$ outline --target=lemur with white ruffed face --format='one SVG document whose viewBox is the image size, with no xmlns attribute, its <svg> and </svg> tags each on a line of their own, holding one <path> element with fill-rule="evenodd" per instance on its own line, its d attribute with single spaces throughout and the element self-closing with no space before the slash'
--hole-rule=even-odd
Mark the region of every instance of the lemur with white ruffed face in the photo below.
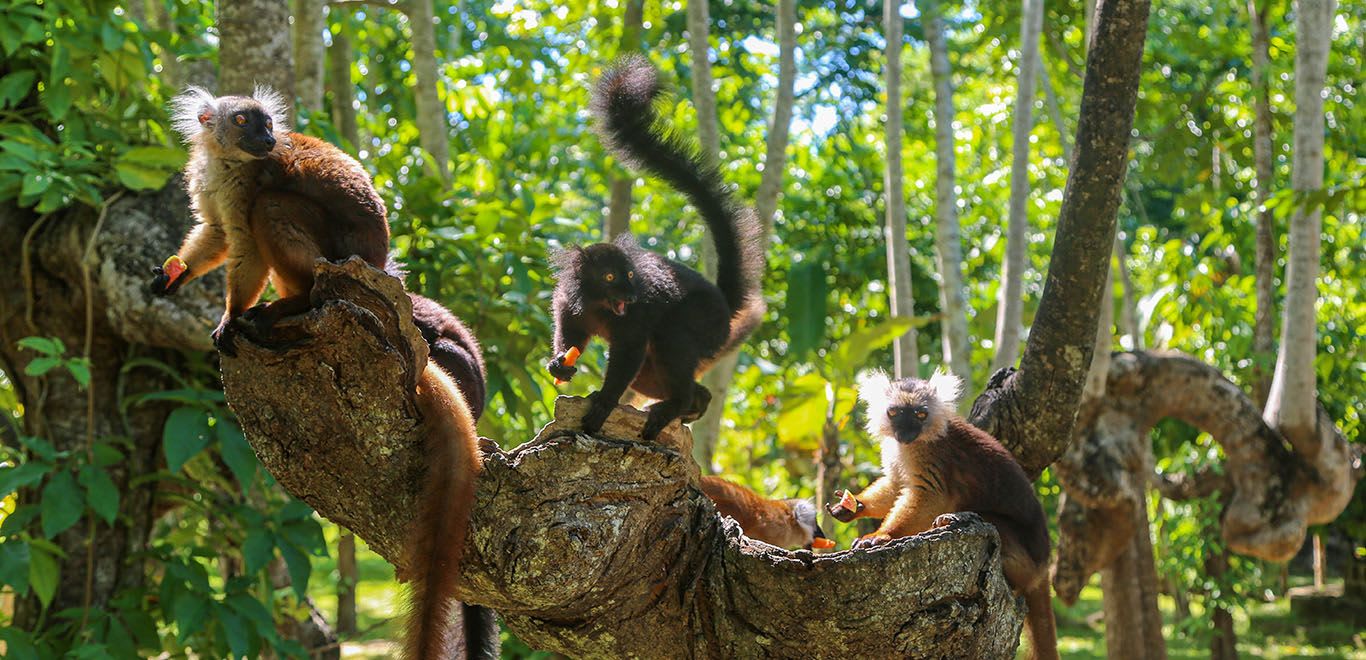
<svg viewBox="0 0 1366 660">
<path fill-rule="evenodd" d="M 893 381 L 879 371 L 860 379 L 860 397 L 867 405 L 867 431 L 882 442 L 883 476 L 859 494 L 839 493 L 840 501 L 828 507 L 831 515 L 845 523 L 861 517 L 882 518 L 880 528 L 856 541 L 854 548 L 868 548 L 946 524 L 942 516 L 961 511 L 974 512 L 996 527 L 1002 543 L 1002 563 L 1006 577 L 1016 594 L 1025 596 L 1029 609 L 1027 620 L 1034 658 L 1057 658 L 1056 635 L 1048 575 L 1050 543 L 1044 512 L 1031 482 L 1009 451 L 992 436 L 968 423 L 954 412 L 962 382 L 955 376 L 940 372 L 928 380 L 905 378 Z"/>
</svg>

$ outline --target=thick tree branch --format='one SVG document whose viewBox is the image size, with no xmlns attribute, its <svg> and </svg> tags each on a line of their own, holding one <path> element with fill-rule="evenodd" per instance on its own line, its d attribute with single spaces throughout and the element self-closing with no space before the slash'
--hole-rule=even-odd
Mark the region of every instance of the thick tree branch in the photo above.
<svg viewBox="0 0 1366 660">
<path fill-rule="evenodd" d="M 576 431 L 586 401 L 563 396 L 558 403 L 556 419 L 533 440 L 505 454 L 490 447 L 479 484 L 463 569 L 462 598 L 497 609 L 508 626 L 532 645 L 579 657 L 671 656 L 708 657 L 1013 657 L 1022 615 L 999 570 L 999 542 L 992 528 L 971 515 L 959 523 L 876 550 L 822 555 L 781 550 L 742 538 L 734 524 L 720 520 L 700 489 L 688 433 L 675 423 L 655 442 L 636 441 L 644 414 L 621 407 L 596 437 Z M 282 485 L 335 521 L 348 527 L 401 569 L 404 529 L 412 521 L 424 460 L 412 389 L 417 366 L 426 362 L 426 348 L 408 318 L 408 300 L 395 280 L 354 261 L 340 266 L 320 265 L 313 312 L 284 322 L 260 345 L 239 339 L 239 357 L 223 359 L 225 391 L 259 457 Z"/>
<path fill-rule="evenodd" d="M 1130 521 L 1144 502 L 1150 482 L 1166 497 L 1185 499 L 1221 493 L 1225 506 L 1221 519 L 1221 535 L 1232 551 L 1273 561 L 1287 561 L 1302 545 L 1307 526 L 1330 512 L 1335 518 L 1349 500 L 1360 476 L 1361 458 L 1339 434 L 1322 443 L 1330 456 L 1308 457 L 1295 453 L 1281 434 L 1266 424 L 1257 405 L 1242 390 L 1210 366 L 1183 354 L 1166 352 L 1114 353 L 1107 379 L 1106 397 L 1082 413 L 1077 439 L 1054 467 L 1068 494 L 1060 513 L 1060 536 L 1054 584 L 1061 599 L 1073 599 L 1093 572 L 1110 564 L 1137 529 Z M 1167 417 L 1182 420 L 1210 434 L 1221 445 L 1226 458 L 1220 474 L 1206 468 L 1191 477 L 1155 476 L 1148 447 L 1152 427 Z M 1320 409 L 1320 427 L 1333 428 Z"/>
<path fill-rule="evenodd" d="M 1149 8 L 1148 0 L 1108 0 L 1098 6 L 1096 30 L 1087 63 L 1075 146 L 1044 291 L 1018 372 L 993 375 L 997 389 L 973 406 L 972 422 L 991 433 L 1011 449 L 1029 475 L 1037 475 L 1063 452 L 1072 436 L 1072 428 L 1094 346 L 1100 301 L 1106 280 L 1115 233 L 1115 221 L 1127 167 L 1129 138 L 1133 122 Z"/>
</svg>

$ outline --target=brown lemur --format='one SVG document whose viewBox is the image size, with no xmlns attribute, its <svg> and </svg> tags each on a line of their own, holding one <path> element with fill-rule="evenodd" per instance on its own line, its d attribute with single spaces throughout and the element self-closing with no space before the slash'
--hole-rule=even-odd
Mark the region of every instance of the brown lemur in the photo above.
<svg viewBox="0 0 1366 660">
<path fill-rule="evenodd" d="M 817 523 L 815 506 L 810 500 L 797 498 L 774 500 L 762 497 L 748 488 L 715 476 L 703 476 L 701 480 L 702 490 L 713 503 L 721 515 L 733 518 L 740 526 L 746 536 L 776 546 L 785 548 L 826 549 L 834 547 Z"/>
<path fill-rule="evenodd" d="M 836 519 L 846 522 L 862 517 L 882 518 L 880 528 L 856 541 L 854 548 L 871 547 L 947 524 L 946 514 L 962 511 L 974 512 L 996 527 L 1002 544 L 1002 562 L 1005 575 L 1014 592 L 1025 597 L 1029 610 L 1027 618 L 1033 658 L 1056 658 L 1058 654 L 1048 572 L 1050 541 L 1045 516 L 1033 486 L 1010 452 L 993 437 L 968 423 L 954 412 L 962 382 L 955 376 L 939 371 L 928 381 L 910 377 L 892 381 L 880 371 L 862 377 L 859 396 L 867 405 L 867 431 L 882 442 L 883 476 L 855 497 L 846 492 L 828 509 Z"/>
<path fill-rule="evenodd" d="M 712 396 L 695 378 L 719 357 L 736 348 L 762 320 L 764 304 L 759 286 L 765 260 L 761 242 L 762 228 L 752 210 L 735 202 L 717 168 L 702 161 L 695 148 L 663 127 L 653 106 L 663 93 L 656 70 L 645 58 L 631 55 L 603 74 L 593 93 L 592 106 L 597 131 L 605 146 L 620 160 L 659 177 L 684 194 L 707 224 L 717 249 L 717 276 L 715 284 L 685 265 L 643 249 L 626 233 L 613 242 L 570 247 L 556 255 L 557 283 L 553 299 L 555 356 L 546 367 L 557 379 L 569 381 L 577 370 L 568 350 L 582 351 L 594 334 L 609 341 L 610 353 L 602 388 L 590 397 L 591 405 L 581 425 L 589 433 L 599 430 L 628 387 L 659 401 L 649 407 L 641 438 L 652 439 L 672 420 L 692 421 L 703 414 Z"/>
<path fill-rule="evenodd" d="M 155 270 L 152 291 L 166 296 L 227 260 L 228 272 L 227 310 L 213 337 L 220 350 L 231 355 L 234 332 L 242 325 L 259 332 L 280 318 L 308 310 L 314 263 L 320 258 L 337 261 L 357 255 L 374 267 L 402 274 L 388 256 L 389 232 L 385 207 L 362 165 L 331 144 L 286 129 L 283 99 L 273 91 L 258 87 L 252 96 L 215 97 L 194 87 L 173 101 L 173 122 L 191 147 L 186 179 L 197 221 L 177 255 Z M 477 476 L 483 467 L 474 422 L 484 406 L 484 363 L 474 335 L 452 314 L 434 301 L 410 293 L 415 320 L 432 350 L 418 382 L 416 396 L 425 431 L 426 463 L 421 508 L 409 533 L 406 575 L 412 583 L 405 649 L 406 658 L 453 658 L 462 642 L 470 658 L 498 658 L 497 620 L 486 607 L 463 607 L 464 635 L 451 627 L 457 582 Z M 255 308 L 269 276 L 281 299 Z"/>
</svg>

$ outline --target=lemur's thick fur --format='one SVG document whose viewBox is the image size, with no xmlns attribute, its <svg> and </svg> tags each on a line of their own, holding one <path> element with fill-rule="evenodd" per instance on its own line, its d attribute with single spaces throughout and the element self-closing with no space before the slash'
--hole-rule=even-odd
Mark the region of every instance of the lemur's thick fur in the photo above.
<svg viewBox="0 0 1366 660">
<path fill-rule="evenodd" d="M 652 406 L 641 437 L 652 438 L 675 418 L 689 421 L 703 414 L 711 394 L 694 379 L 719 357 L 736 348 L 759 324 L 765 311 L 759 284 L 766 261 L 761 244 L 762 228 L 752 210 L 736 202 L 715 166 L 703 162 L 693 147 L 663 127 L 653 106 L 663 92 L 656 71 L 643 56 L 627 57 L 601 77 L 593 94 L 592 109 L 603 144 L 621 160 L 663 179 L 686 196 L 710 229 L 717 251 L 717 279 L 714 284 L 693 269 L 639 247 L 628 234 L 611 243 L 570 247 L 557 257 L 558 281 L 553 300 L 556 327 L 553 360 L 546 366 L 555 377 L 568 381 L 577 370 L 563 359 L 568 348 L 584 349 L 589 338 L 597 334 L 611 344 L 607 373 L 581 425 L 589 433 L 599 429 L 628 386 L 659 401 Z"/>
<path fill-rule="evenodd" d="M 701 481 L 702 490 L 713 503 L 721 515 L 733 518 L 740 526 L 746 536 L 778 547 L 811 549 L 816 538 L 825 539 L 825 534 L 817 524 L 815 505 L 809 500 L 796 498 L 777 500 L 765 498 L 745 487 L 715 476 L 702 476 Z"/>
<path fill-rule="evenodd" d="M 262 330 L 280 318 L 308 310 L 316 259 L 338 261 L 357 255 L 376 268 L 397 270 L 388 257 L 389 231 L 385 207 L 361 164 L 325 141 L 288 131 L 282 97 L 261 87 L 251 97 L 216 97 L 194 87 L 174 101 L 173 122 L 191 147 L 185 179 L 198 222 L 179 249 L 187 270 L 177 274 L 154 268 L 153 292 L 166 296 L 227 260 L 228 274 L 227 310 L 214 336 L 219 349 L 231 355 L 238 317 L 245 316 L 254 332 Z M 415 321 L 432 350 L 415 391 L 426 434 L 427 466 L 422 504 L 407 547 L 412 605 L 405 648 L 409 658 L 453 658 L 463 644 L 470 658 L 498 658 L 498 627 L 491 611 L 477 606 L 463 607 L 464 635 L 451 628 L 455 590 L 473 498 L 474 484 L 482 466 L 474 424 L 485 403 L 484 363 L 474 335 L 441 304 L 411 293 Z M 253 308 L 270 278 L 281 298 L 266 306 Z"/>
<path fill-rule="evenodd" d="M 882 441 L 883 476 L 854 498 L 858 505 L 852 510 L 839 504 L 830 506 L 832 515 L 845 522 L 861 517 L 882 518 L 879 530 L 860 539 L 854 547 L 868 547 L 925 531 L 943 523 L 939 516 L 961 511 L 974 512 L 996 527 L 1002 543 L 1002 562 L 1006 578 L 1017 595 L 1024 595 L 1029 608 L 1027 620 L 1033 658 L 1058 658 L 1057 644 L 1048 573 L 1050 542 L 1045 515 L 1033 486 L 1010 452 L 989 434 L 969 424 L 954 412 L 961 384 L 957 377 L 941 372 L 928 381 L 912 378 L 892 381 L 879 372 L 862 378 L 859 397 L 867 404 L 868 432 Z"/>
</svg>

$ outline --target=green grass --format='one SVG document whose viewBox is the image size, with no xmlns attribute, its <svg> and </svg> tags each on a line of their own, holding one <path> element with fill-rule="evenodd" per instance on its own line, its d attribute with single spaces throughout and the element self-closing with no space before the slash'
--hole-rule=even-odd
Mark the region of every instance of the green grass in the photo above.
<svg viewBox="0 0 1366 660">
<path fill-rule="evenodd" d="M 1366 660 L 1366 634 L 1345 623 L 1296 621 L 1290 613 L 1288 600 L 1280 599 L 1270 603 L 1256 602 L 1233 612 L 1240 656 L 1280 659 L 1301 658 L 1346 658 Z M 394 656 L 391 642 L 399 632 L 394 614 L 400 611 L 402 592 L 393 575 L 393 568 L 358 539 L 358 568 L 360 575 L 357 601 L 359 634 L 344 644 L 343 658 L 375 660 Z M 1105 659 L 1104 623 L 1098 617 L 1103 605 L 1097 579 L 1083 590 L 1076 605 L 1069 607 L 1055 601 L 1060 651 L 1064 658 Z M 1164 620 L 1163 632 L 1171 660 L 1209 658 L 1209 630 L 1179 631 L 1173 599 L 1161 595 L 1159 604 Z M 309 592 L 329 621 L 336 621 L 336 575 L 335 556 L 315 561 Z M 533 651 L 504 631 L 504 657 L 537 660 L 555 657 L 551 654 Z M 325 525 L 330 547 L 335 548 L 336 526 Z M 1199 603 L 1192 603 L 1193 616 L 1201 614 Z"/>
<path fill-rule="evenodd" d="M 1280 659 L 1300 658 L 1349 658 L 1366 660 L 1366 635 L 1346 623 L 1297 621 L 1291 616 L 1288 599 L 1279 599 L 1269 603 L 1257 601 L 1233 612 L 1239 656 Z M 1096 578 L 1082 592 L 1077 603 L 1070 607 L 1055 601 L 1060 653 L 1064 658 L 1101 659 L 1106 657 L 1104 625 L 1099 616 L 1102 609 L 1102 594 Z M 1179 631 L 1174 602 L 1169 596 L 1159 596 L 1159 605 L 1163 618 L 1163 635 L 1167 643 L 1168 658 L 1174 659 L 1203 659 L 1209 657 L 1210 630 Z M 1191 604 L 1192 616 L 1199 617 L 1202 613 L 1199 602 Z"/>
</svg>

